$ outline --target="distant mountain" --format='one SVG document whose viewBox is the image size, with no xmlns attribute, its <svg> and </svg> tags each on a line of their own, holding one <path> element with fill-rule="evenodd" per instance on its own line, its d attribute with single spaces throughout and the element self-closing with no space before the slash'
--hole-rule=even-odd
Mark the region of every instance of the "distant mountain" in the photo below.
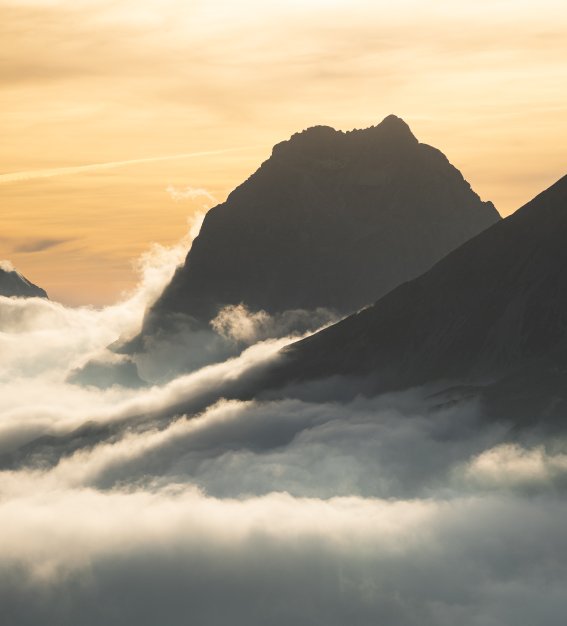
<svg viewBox="0 0 567 626">
<path fill-rule="evenodd" d="M 567 179 L 567 175 L 511 216 L 494 225 L 447 256 L 422 276 L 396 288 L 372 306 L 284 350 L 284 364 L 271 373 L 272 383 L 280 385 L 332 376 L 366 377 L 366 385 L 375 392 L 406 388 L 436 381 L 471 382 L 485 388 L 484 398 L 522 412 L 567 409 Z M 530 404 L 536 394 L 538 406 Z"/>
<path fill-rule="evenodd" d="M 141 337 L 131 345 L 142 351 L 145 338 L 175 328 L 178 322 L 190 320 L 195 327 L 206 327 L 223 306 L 243 303 L 252 311 L 264 310 L 272 315 L 290 310 L 314 310 L 322 307 L 344 315 L 372 302 L 401 283 L 420 274 L 453 249 L 499 220 L 499 216 L 491 202 L 482 202 L 456 168 L 436 149 L 418 142 L 404 121 L 392 115 L 373 128 L 344 132 L 323 126 L 312 127 L 275 146 L 270 158 L 224 202 L 209 211 L 184 263 L 147 315 Z"/>
<path fill-rule="evenodd" d="M 0 265 L 0 296 L 13 297 L 36 297 L 47 298 L 47 294 L 44 290 L 32 283 L 10 266 L 8 265 Z"/>
</svg>

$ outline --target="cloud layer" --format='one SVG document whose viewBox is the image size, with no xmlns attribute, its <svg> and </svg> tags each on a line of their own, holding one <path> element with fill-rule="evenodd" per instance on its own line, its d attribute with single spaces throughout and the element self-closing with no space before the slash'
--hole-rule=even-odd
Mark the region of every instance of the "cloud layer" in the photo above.
<svg viewBox="0 0 567 626">
<path fill-rule="evenodd" d="M 147 304 L 153 300 L 185 252 L 187 243 L 173 250 L 155 249 L 143 260 L 141 285 L 130 297 L 106 309 L 70 308 L 45 300 L 0 299 L 0 619 L 16 626 L 40 623 L 137 626 L 181 623 L 216 624 L 386 624 L 409 626 L 522 626 L 563 624 L 567 603 L 563 589 L 567 583 L 567 448 L 565 439 L 514 429 L 513 418 L 487 423 L 477 402 L 453 396 L 447 404 L 419 389 L 372 398 L 352 395 L 349 381 L 337 378 L 247 400 L 237 399 L 248 383 L 293 337 L 284 336 L 290 322 L 239 308 L 225 311 L 216 324 L 232 348 L 231 357 L 188 373 L 173 372 L 165 382 L 139 388 L 82 386 L 67 382 L 70 370 L 96 356 L 112 359 L 104 347 L 119 336 L 137 331 Z M 185 350 L 202 349 L 188 337 Z"/>
</svg>

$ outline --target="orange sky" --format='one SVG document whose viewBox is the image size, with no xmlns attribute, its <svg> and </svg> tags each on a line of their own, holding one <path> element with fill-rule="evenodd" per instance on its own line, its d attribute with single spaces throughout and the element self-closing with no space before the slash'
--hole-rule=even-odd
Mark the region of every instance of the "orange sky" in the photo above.
<svg viewBox="0 0 567 626">
<path fill-rule="evenodd" d="M 345 129 L 373 125 L 392 112 L 404 118 L 420 140 L 442 149 L 484 199 L 491 199 L 503 215 L 508 214 L 567 172 L 567 4 L 562 0 L 478 0 L 474 2 L 401 0 L 397 2 L 344 0 L 230 1 L 153 0 L 0 0 L 0 111 L 0 258 L 10 259 L 19 270 L 62 302 L 103 304 L 112 301 L 135 281 L 131 262 L 154 241 L 169 245 L 184 235 L 189 215 L 221 199 L 268 157 L 273 144 L 306 127 L 319 123 Z M 109 166 L 73 169 L 80 166 L 105 163 Z M 149 160 L 183 154 L 180 158 Z"/>
</svg>

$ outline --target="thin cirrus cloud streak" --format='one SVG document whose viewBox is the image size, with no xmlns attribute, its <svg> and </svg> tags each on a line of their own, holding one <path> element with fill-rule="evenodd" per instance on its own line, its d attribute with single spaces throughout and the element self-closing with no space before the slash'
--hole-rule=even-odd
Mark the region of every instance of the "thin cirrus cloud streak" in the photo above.
<svg viewBox="0 0 567 626">
<path fill-rule="evenodd" d="M 240 147 L 206 151 L 202 151 L 136 159 L 89 164 L 78 166 L 32 170 L 11 173 L 0 175 L 0 184 L 5 184 L 23 182 L 30 180 L 77 174 L 92 171 L 110 169 L 132 165 L 157 162 L 224 154 L 256 148 L 258 146 L 244 146 Z"/>
</svg>

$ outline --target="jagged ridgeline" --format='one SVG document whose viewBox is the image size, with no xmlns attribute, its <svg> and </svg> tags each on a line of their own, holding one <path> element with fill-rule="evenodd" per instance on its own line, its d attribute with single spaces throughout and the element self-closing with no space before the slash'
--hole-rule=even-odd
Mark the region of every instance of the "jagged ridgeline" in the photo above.
<svg viewBox="0 0 567 626">
<path fill-rule="evenodd" d="M 373 302 L 396 286 L 421 274 L 449 252 L 500 219 L 492 203 L 482 201 L 459 172 L 438 149 L 418 142 L 403 119 L 390 115 L 375 127 L 344 132 L 323 126 L 312 127 L 275 146 L 270 158 L 245 182 L 231 193 L 226 201 L 210 210 L 184 263 L 146 317 L 141 337 L 131 345 L 141 351 L 146 337 L 174 326 L 180 319 L 189 320 L 194 326 L 207 325 L 223 306 L 244 303 L 251 311 L 263 310 L 273 314 L 295 309 L 312 310 L 322 307 L 345 315 Z"/>
</svg>

